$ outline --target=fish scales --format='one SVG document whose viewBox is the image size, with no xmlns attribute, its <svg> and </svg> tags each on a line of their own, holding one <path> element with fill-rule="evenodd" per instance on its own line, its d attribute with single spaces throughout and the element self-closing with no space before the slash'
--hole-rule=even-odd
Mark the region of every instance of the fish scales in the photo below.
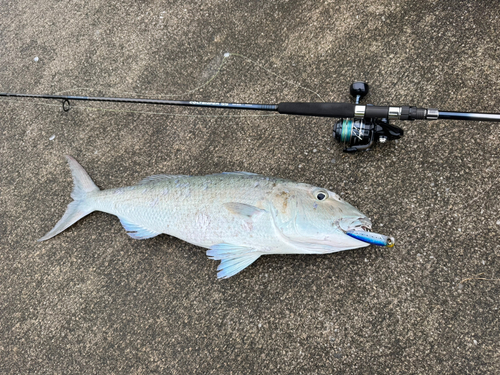
<svg viewBox="0 0 500 375">
<path fill-rule="evenodd" d="M 244 172 L 228 172 L 204 176 L 164 175 L 151 176 L 132 186 L 103 190 L 99 189 L 76 160 L 67 155 L 74 182 L 73 199 L 62 218 L 40 241 L 46 240 L 58 234 L 86 215 L 94 211 L 101 211 L 117 216 L 131 238 L 138 239 L 151 238 L 163 233 L 173 236 L 198 246 L 206 248 L 209 258 L 221 261 L 218 267 L 218 278 L 227 278 L 236 274 L 251 264 L 262 255 L 275 254 L 323 254 L 366 246 L 371 243 L 387 246 L 395 244 L 392 238 L 369 232 L 372 224 L 368 218 L 332 191 L 306 184 Z"/>
<path fill-rule="evenodd" d="M 208 247 L 218 242 L 248 234 L 248 226 L 236 216 L 229 211 L 220 209 L 224 203 L 235 202 L 251 205 L 261 208 L 264 200 L 278 180 L 274 179 L 267 179 L 260 176 L 247 176 L 235 174 L 218 174 L 205 176 L 169 176 L 163 179 L 158 179 L 143 185 L 132 186 L 117 196 L 116 189 L 112 189 L 99 191 L 89 198 L 89 205 L 96 210 L 112 214 L 151 229 L 156 232 L 168 234 L 199 246 Z M 260 182 L 256 187 L 255 181 Z M 271 225 L 268 220 L 266 224 Z"/>
</svg>

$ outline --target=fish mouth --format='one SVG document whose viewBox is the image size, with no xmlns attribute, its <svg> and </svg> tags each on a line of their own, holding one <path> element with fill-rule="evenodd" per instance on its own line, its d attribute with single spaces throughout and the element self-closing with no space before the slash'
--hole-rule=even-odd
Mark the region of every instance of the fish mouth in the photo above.
<svg viewBox="0 0 500 375">
<path fill-rule="evenodd" d="M 370 232 L 371 230 L 372 224 L 370 220 L 366 217 L 356 217 L 358 218 L 354 218 L 342 219 L 338 224 L 339 228 L 345 233 L 352 230 L 358 230 Z"/>
</svg>

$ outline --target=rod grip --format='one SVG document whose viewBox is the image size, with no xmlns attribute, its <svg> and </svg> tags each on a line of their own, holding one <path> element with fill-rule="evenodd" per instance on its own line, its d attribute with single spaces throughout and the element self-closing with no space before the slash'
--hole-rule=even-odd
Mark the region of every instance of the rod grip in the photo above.
<svg viewBox="0 0 500 375">
<path fill-rule="evenodd" d="M 350 118 L 354 117 L 354 113 L 355 105 L 351 103 L 315 103 L 293 102 L 284 102 L 278 104 L 278 112 L 282 114 L 329 117 Z"/>
</svg>

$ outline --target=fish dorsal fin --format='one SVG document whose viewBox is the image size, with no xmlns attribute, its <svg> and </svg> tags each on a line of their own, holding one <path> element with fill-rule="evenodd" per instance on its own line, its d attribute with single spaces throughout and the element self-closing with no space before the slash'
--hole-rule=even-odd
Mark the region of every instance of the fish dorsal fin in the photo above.
<svg viewBox="0 0 500 375">
<path fill-rule="evenodd" d="M 217 275 L 218 278 L 228 278 L 238 273 L 258 259 L 262 254 L 258 251 L 250 247 L 229 244 L 222 243 L 211 246 L 206 253 L 209 258 L 215 260 L 222 260 L 217 269 L 219 271 Z"/>
<path fill-rule="evenodd" d="M 162 233 L 158 232 L 143 227 L 132 223 L 123 218 L 119 217 L 121 223 L 124 228 L 129 236 L 135 239 L 146 239 L 154 237 Z"/>
<path fill-rule="evenodd" d="M 172 175 L 158 174 L 160 175 L 155 175 L 149 176 L 140 181 L 137 185 L 142 185 L 151 183 L 168 179 L 179 178 L 192 177 L 188 175 Z M 261 176 L 261 175 L 253 173 L 240 171 L 235 171 L 237 172 L 225 172 L 214 174 L 212 175 L 214 176 L 221 175 L 225 175 L 248 176 Z"/>
<path fill-rule="evenodd" d="M 258 177 L 265 178 L 265 176 L 258 174 L 249 172 L 239 171 L 231 171 L 227 172 L 223 172 L 211 174 L 208 176 L 223 176 L 250 177 Z"/>
<path fill-rule="evenodd" d="M 242 216 L 246 218 L 255 218 L 266 212 L 265 210 L 254 206 L 242 203 L 234 202 L 229 202 L 223 204 L 226 209 L 233 214 Z"/>
<path fill-rule="evenodd" d="M 160 175 L 155 175 L 149 176 L 140 181 L 137 185 L 143 185 L 159 181 L 169 179 L 175 178 L 188 177 L 187 175 L 172 175 L 158 174 Z"/>
</svg>

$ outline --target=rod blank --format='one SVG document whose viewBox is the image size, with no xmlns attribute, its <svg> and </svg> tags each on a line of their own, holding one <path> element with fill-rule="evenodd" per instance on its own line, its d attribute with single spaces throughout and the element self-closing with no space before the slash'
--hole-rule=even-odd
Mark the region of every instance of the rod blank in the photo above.
<svg viewBox="0 0 500 375">
<path fill-rule="evenodd" d="M 231 103 L 217 102 L 189 101 L 156 99 L 134 98 L 98 97 L 80 96 L 4 93 L 0 93 L 0 97 L 33 98 L 63 101 L 63 110 L 69 110 L 69 101 L 87 101 L 110 102 L 139 104 L 170 105 L 200 107 L 267 111 L 276 111 L 283 114 L 344 118 L 362 117 L 367 118 L 392 118 L 391 109 L 399 109 L 399 115 L 395 117 L 401 120 L 428 119 L 462 120 L 469 121 L 479 121 L 500 122 L 500 114 L 488 113 L 450 112 L 433 110 L 433 116 L 428 116 L 430 109 L 410 107 L 396 107 L 362 106 L 349 103 L 324 103 L 284 102 L 277 104 Z M 363 110 L 361 116 L 356 114 L 358 106 Z"/>
<path fill-rule="evenodd" d="M 438 119 L 455 120 L 478 121 L 500 122 L 500 114 L 486 113 L 478 113 L 456 112 L 451 112 L 439 111 Z"/>
</svg>

